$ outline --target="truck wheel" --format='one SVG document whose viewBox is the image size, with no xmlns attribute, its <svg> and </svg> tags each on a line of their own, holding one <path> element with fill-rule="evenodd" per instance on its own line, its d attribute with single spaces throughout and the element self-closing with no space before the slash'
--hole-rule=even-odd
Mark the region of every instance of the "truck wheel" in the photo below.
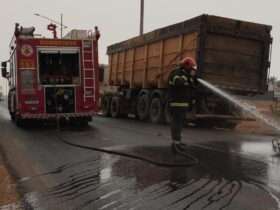
<svg viewBox="0 0 280 210">
<path fill-rule="evenodd" d="M 144 94 L 140 96 L 139 97 L 137 101 L 137 105 L 136 110 L 137 108 L 137 116 L 139 120 L 146 120 L 149 116 L 149 107 L 150 103 L 149 98 L 147 94 Z"/>
<path fill-rule="evenodd" d="M 74 118 L 70 118 L 69 121 L 70 126 L 72 126 L 79 129 L 79 128 L 83 128 L 88 126 L 88 124 L 91 120 L 91 117 L 72 117 Z M 64 119 L 60 119 L 60 123 L 62 124 L 63 122 L 62 120 Z M 67 123 L 67 121 L 64 122 Z"/>
<path fill-rule="evenodd" d="M 89 120 L 85 117 L 80 117 L 82 118 L 78 118 L 77 122 L 79 127 L 83 128 L 88 126 Z"/>
<path fill-rule="evenodd" d="M 108 95 L 104 95 L 102 98 L 101 104 L 102 112 L 104 116 L 109 117 L 111 114 L 111 109 L 110 111 L 111 107 L 111 97 Z"/>
<path fill-rule="evenodd" d="M 163 106 L 161 101 L 160 98 L 156 97 L 154 98 L 153 98 L 150 106 L 150 110 L 149 115 L 150 113 L 150 118 L 151 122 L 156 123 L 162 123 L 164 118 L 164 106 Z"/>
<path fill-rule="evenodd" d="M 20 116 L 15 115 L 14 117 L 14 121 L 16 125 L 16 126 L 21 127 L 25 127 L 27 123 L 27 121 L 22 119 Z"/>
<path fill-rule="evenodd" d="M 14 97 L 13 103 L 13 107 L 17 107 L 16 106 L 15 102 L 16 103 L 15 97 L 11 94 L 11 91 L 9 91 L 8 96 L 8 108 L 10 115 L 12 121 L 15 121 L 16 117 L 15 118 L 15 113 L 16 112 L 12 111 L 12 97 Z"/>
<path fill-rule="evenodd" d="M 166 103 L 164 107 L 164 119 L 165 123 L 170 124 L 171 120 L 171 115 L 170 115 L 168 103 Z"/>
<path fill-rule="evenodd" d="M 10 113 L 10 117 L 12 121 L 15 121 L 15 114 L 11 112 Z"/>
<path fill-rule="evenodd" d="M 110 110 L 112 117 L 116 118 L 120 117 L 120 98 L 117 96 L 113 96 L 111 102 Z"/>
</svg>

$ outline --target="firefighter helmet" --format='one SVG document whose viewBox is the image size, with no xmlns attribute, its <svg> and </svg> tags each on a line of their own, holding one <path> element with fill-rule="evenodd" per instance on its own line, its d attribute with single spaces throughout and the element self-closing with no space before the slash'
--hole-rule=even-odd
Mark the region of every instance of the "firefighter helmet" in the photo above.
<svg viewBox="0 0 280 210">
<path fill-rule="evenodd" d="M 193 58 L 189 57 L 187 57 L 183 58 L 180 62 L 180 66 L 184 67 L 186 70 L 197 70 L 197 64 L 195 60 Z"/>
</svg>

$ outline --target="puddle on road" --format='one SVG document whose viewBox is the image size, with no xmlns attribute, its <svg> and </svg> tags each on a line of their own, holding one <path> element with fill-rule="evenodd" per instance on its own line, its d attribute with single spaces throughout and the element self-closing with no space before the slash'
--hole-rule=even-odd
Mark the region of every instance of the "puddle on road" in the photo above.
<svg viewBox="0 0 280 210">
<path fill-rule="evenodd" d="M 271 154 L 274 152 L 272 147 L 272 143 L 268 142 L 245 142 L 241 144 L 241 146 L 240 150 L 245 153 L 249 153 L 259 155 L 268 156 L 266 157 L 271 158 Z"/>
<path fill-rule="evenodd" d="M 220 147 L 226 152 L 221 153 L 207 149 L 194 146 L 189 148 L 189 152 L 196 155 L 203 163 L 191 168 L 167 168 L 159 167 L 140 161 L 101 153 L 98 159 L 94 158 L 74 163 L 65 164 L 47 173 L 28 179 L 23 179 L 22 184 L 28 184 L 33 182 L 37 179 L 51 177 L 56 180 L 58 184 L 50 186 L 42 192 L 32 193 L 27 193 L 22 203 L 18 204 L 18 208 L 23 203 L 30 205 L 34 209 L 78 209 L 192 209 L 252 209 L 252 204 L 257 203 L 253 210 L 264 209 L 280 209 L 279 198 L 265 187 L 278 180 L 279 181 L 279 162 L 276 167 L 272 162 L 266 163 L 244 158 L 225 150 L 227 146 L 229 150 L 252 151 L 253 145 L 234 147 L 225 144 Z M 129 152 L 150 157 L 164 161 L 176 160 L 170 158 L 169 147 L 111 147 L 117 151 Z M 274 190 L 279 192 L 280 187 Z"/>
</svg>

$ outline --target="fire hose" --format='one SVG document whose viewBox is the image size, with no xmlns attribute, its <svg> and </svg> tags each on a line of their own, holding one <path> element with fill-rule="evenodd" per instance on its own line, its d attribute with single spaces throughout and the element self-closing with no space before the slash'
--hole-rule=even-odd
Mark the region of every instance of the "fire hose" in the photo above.
<svg viewBox="0 0 280 210">
<path fill-rule="evenodd" d="M 59 133 L 57 136 L 58 139 L 64 143 L 70 146 L 77 148 L 86 149 L 86 150 L 95 151 L 112 155 L 122 156 L 125 157 L 132 159 L 143 161 L 157 166 L 164 167 L 191 167 L 196 165 L 199 164 L 199 160 L 195 157 L 189 154 L 187 154 L 185 145 L 179 145 L 173 144 L 172 147 L 173 151 L 175 155 L 180 155 L 189 160 L 184 163 L 167 163 L 153 160 L 145 157 L 139 156 L 133 154 L 129 154 L 124 152 L 116 151 L 92 146 L 88 146 L 79 144 L 73 143 L 65 139 L 61 136 L 59 131 Z"/>
</svg>

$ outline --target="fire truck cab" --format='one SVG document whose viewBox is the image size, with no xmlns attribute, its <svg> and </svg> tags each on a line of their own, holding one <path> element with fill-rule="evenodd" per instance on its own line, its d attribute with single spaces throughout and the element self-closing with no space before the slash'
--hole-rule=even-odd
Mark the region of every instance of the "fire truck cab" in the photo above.
<svg viewBox="0 0 280 210">
<path fill-rule="evenodd" d="M 23 28 L 16 24 L 14 35 L 10 44 L 10 58 L 6 61 L 1 63 L 2 69 L 2 76 L 8 79 L 9 83 L 8 107 L 12 120 L 19 124 L 28 119 L 65 119 L 72 120 L 76 122 L 87 123 L 98 110 L 99 87 L 98 80 L 98 65 L 98 40 L 100 35 L 96 26 L 95 32 L 83 30 L 72 30 L 63 39 L 51 38 L 38 38 L 34 36 L 35 28 Z"/>
</svg>

